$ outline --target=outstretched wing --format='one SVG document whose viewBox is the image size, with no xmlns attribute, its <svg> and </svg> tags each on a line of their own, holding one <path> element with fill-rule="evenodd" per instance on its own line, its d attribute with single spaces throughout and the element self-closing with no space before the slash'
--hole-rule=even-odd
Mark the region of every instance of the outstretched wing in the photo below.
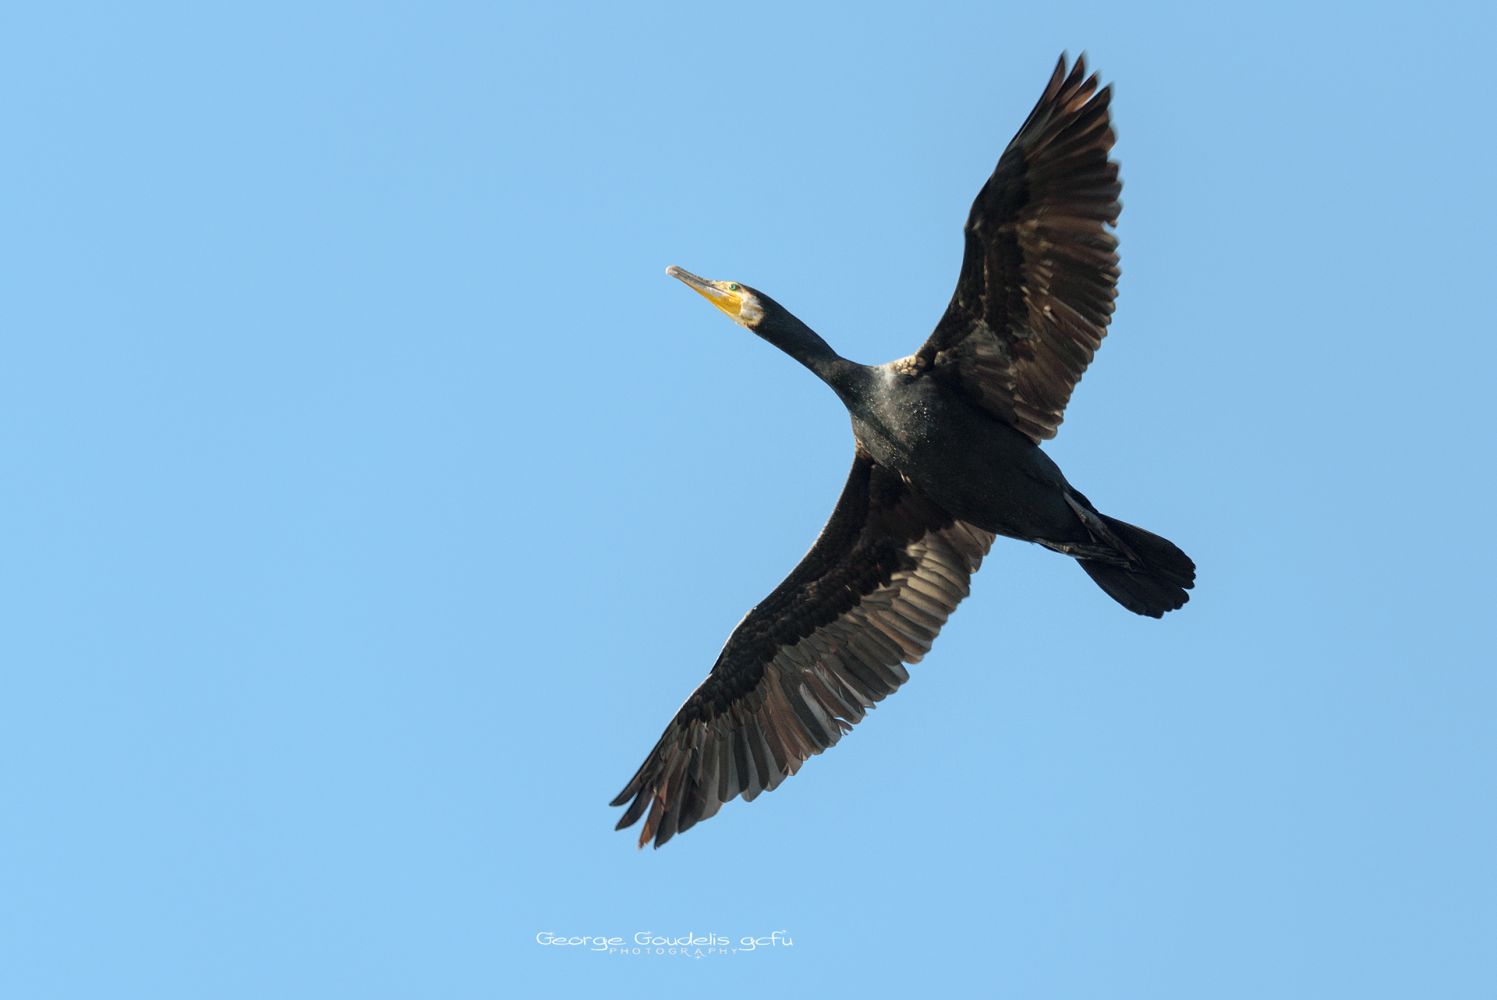
<svg viewBox="0 0 1497 1000">
<path fill-rule="evenodd" d="M 835 744 L 866 712 L 909 677 L 902 664 L 920 660 L 951 612 L 967 594 L 970 582 L 994 536 L 950 517 L 859 449 L 841 498 L 817 541 L 789 577 L 733 630 L 709 676 L 684 703 L 650 754 L 612 805 L 629 805 L 616 828 L 629 827 L 649 810 L 639 842 L 660 846 L 741 794 L 749 801 L 796 772 L 806 759 Z"/>
<path fill-rule="evenodd" d="M 1105 335 L 1113 311 L 1118 275 L 1117 238 L 1109 231 L 1120 213 L 1118 167 L 1108 158 L 1115 139 L 1109 120 L 1110 87 L 1098 89 L 1096 76 L 1086 76 L 1084 56 L 1068 72 L 1063 55 L 1046 89 L 974 201 L 966 226 L 964 259 L 954 296 L 935 330 L 914 358 L 916 366 L 957 385 L 985 408 L 1038 442 L 1054 437 L 1071 394 Z"/>
</svg>

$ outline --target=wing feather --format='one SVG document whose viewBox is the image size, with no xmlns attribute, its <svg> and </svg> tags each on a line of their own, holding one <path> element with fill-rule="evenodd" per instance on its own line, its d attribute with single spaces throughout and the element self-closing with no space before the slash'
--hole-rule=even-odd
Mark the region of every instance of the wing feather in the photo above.
<svg viewBox="0 0 1497 1000">
<path fill-rule="evenodd" d="M 735 628 L 708 677 L 684 703 L 640 768 L 612 804 L 627 807 L 617 826 L 620 830 L 644 818 L 639 845 L 653 841 L 656 848 L 713 814 L 734 797 L 751 800 L 797 772 L 805 760 L 836 744 L 866 712 L 910 678 L 903 664 L 920 660 L 957 604 L 967 595 L 969 577 L 979 566 L 994 536 L 950 517 L 860 450 L 835 511 L 813 547 L 787 579 Z"/>
<path fill-rule="evenodd" d="M 1118 274 L 1117 240 L 1111 231 L 1120 213 L 1118 167 L 1109 157 L 1115 139 L 1110 120 L 1111 87 L 1099 88 L 1096 75 L 1087 76 L 1083 56 L 1068 69 L 1063 55 L 1042 95 L 974 201 L 965 230 L 965 255 L 953 299 L 929 340 L 914 357 L 915 366 L 945 380 L 1037 442 L 1054 437 L 1073 390 L 1105 337 L 1114 307 Z"/>
</svg>

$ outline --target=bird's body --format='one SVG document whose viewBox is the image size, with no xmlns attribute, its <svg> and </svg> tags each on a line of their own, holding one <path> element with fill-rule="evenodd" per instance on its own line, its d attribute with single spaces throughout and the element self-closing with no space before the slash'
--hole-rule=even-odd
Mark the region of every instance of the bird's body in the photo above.
<svg viewBox="0 0 1497 1000">
<path fill-rule="evenodd" d="M 979 192 L 966 225 L 966 250 L 955 294 L 935 330 L 915 354 L 883 365 L 864 366 L 841 357 L 822 338 L 766 294 L 738 283 L 709 281 L 678 268 L 667 269 L 724 312 L 801 363 L 836 392 L 850 414 L 855 443 L 854 465 L 831 518 L 801 564 L 733 631 L 706 680 L 688 698 L 614 805 L 628 805 L 619 829 L 648 814 L 640 841 L 662 844 L 740 795 L 750 800 L 794 773 L 806 759 L 829 747 L 909 676 L 903 666 L 923 657 L 997 536 L 1026 540 L 1074 558 L 1103 591 L 1134 613 L 1158 617 L 1185 604 L 1195 576 L 1192 560 L 1164 538 L 1101 514 L 1039 446 L 1056 432 L 1068 397 L 1107 332 L 1118 273 L 1112 226 L 1119 212 L 1117 169 L 1111 159 L 1110 92 L 1086 76 L 1081 59 L 1068 71 L 1063 57 L 1039 102 Z"/>
<path fill-rule="evenodd" d="M 954 517 L 995 534 L 1032 541 L 1069 542 L 1082 541 L 1080 521 L 1064 497 L 1070 487 L 1058 466 L 1030 439 L 960 395 L 944 391 L 937 381 L 914 370 L 906 359 L 867 368 L 860 391 L 848 401 L 855 439 L 876 463 L 898 473 Z"/>
</svg>

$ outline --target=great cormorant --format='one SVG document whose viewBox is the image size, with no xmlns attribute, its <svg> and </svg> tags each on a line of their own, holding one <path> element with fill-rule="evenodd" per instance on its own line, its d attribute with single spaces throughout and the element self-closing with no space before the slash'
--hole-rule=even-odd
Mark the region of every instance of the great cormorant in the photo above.
<svg viewBox="0 0 1497 1000">
<path fill-rule="evenodd" d="M 1038 446 L 1054 436 L 1069 397 L 1107 331 L 1119 272 L 1113 228 L 1120 210 L 1118 168 L 1111 160 L 1110 87 L 1100 88 L 1080 57 L 1068 71 L 1063 55 L 1043 93 L 976 198 L 965 227 L 965 254 L 953 298 L 928 341 L 913 355 L 875 367 L 850 362 L 769 296 L 739 282 L 708 281 L 675 266 L 667 270 L 740 324 L 794 357 L 833 389 L 851 413 L 856 455 L 842 496 L 815 544 L 786 580 L 736 626 L 706 680 L 691 694 L 612 806 L 627 806 L 619 830 L 648 813 L 639 842 L 660 846 L 741 794 L 747 800 L 774 788 L 811 756 L 829 747 L 909 677 L 904 667 L 925 655 L 997 535 L 1031 541 L 1074 558 L 1106 593 L 1132 612 L 1157 617 L 1186 603 L 1195 565 L 1178 547 L 1159 536 L 1099 513 Z"/>
</svg>

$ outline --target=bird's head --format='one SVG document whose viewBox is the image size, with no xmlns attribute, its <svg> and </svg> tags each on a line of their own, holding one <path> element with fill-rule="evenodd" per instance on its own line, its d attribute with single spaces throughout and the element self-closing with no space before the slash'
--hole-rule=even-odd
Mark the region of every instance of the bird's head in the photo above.
<svg viewBox="0 0 1497 1000">
<path fill-rule="evenodd" d="M 683 282 L 739 324 L 798 360 L 835 388 L 840 384 L 834 381 L 835 374 L 849 366 L 814 331 L 769 296 L 738 282 L 707 280 L 673 265 L 667 269 L 667 274 Z"/>
<path fill-rule="evenodd" d="M 735 322 L 748 329 L 756 331 L 773 304 L 766 296 L 747 286 L 737 282 L 707 280 L 674 265 L 666 269 L 667 274 L 678 279 L 700 294 Z"/>
</svg>

